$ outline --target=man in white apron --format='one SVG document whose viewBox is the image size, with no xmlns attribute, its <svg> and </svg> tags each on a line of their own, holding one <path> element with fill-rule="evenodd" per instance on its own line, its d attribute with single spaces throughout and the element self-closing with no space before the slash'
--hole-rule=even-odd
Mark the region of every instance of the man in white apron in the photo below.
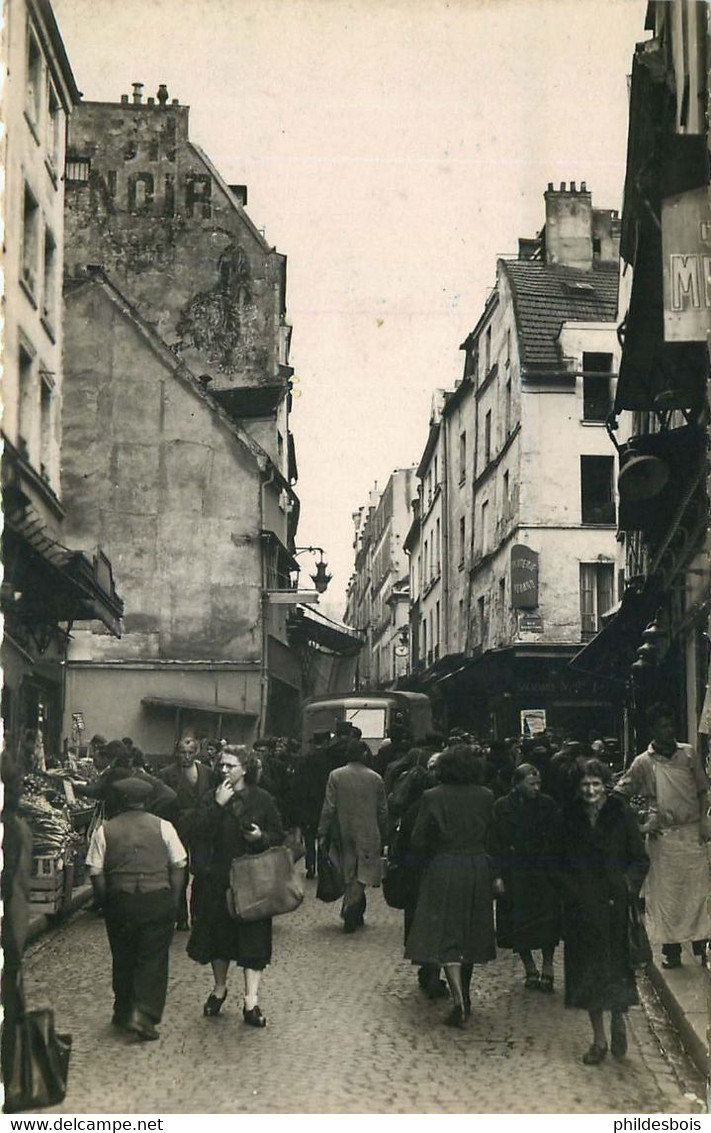
<svg viewBox="0 0 711 1133">
<path fill-rule="evenodd" d="M 644 886 L 647 931 L 652 943 L 662 944 L 663 968 L 681 967 L 681 945 L 691 941 L 694 954 L 706 965 L 707 944 L 711 929 L 708 907 L 709 881 L 709 861 L 707 845 L 711 837 L 708 815 L 708 780 L 700 758 L 691 745 L 676 742 L 674 714 L 667 705 L 654 705 L 646 715 L 652 738 L 649 747 L 636 758 L 614 789 L 629 797 L 642 796 L 648 810 L 648 820 L 642 825 L 646 833 L 650 867 Z"/>
</svg>

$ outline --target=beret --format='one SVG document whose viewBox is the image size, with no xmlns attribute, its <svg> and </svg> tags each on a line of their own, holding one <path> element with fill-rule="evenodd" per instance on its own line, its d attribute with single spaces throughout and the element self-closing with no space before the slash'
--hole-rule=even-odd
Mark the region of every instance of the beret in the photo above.
<svg viewBox="0 0 711 1133">
<path fill-rule="evenodd" d="M 112 784 L 112 789 L 116 794 L 121 802 L 128 803 L 144 803 L 150 798 L 154 790 L 154 785 L 146 780 L 141 778 L 134 777 L 118 780 Z"/>
</svg>

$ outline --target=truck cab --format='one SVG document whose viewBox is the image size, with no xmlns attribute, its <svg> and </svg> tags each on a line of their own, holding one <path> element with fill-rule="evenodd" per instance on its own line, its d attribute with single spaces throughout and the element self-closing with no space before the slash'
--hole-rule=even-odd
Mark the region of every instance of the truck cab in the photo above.
<svg viewBox="0 0 711 1133">
<path fill-rule="evenodd" d="M 423 741 L 432 728 L 431 707 L 430 700 L 425 694 L 399 691 L 378 691 L 371 693 L 363 691 L 357 693 L 311 697 L 304 702 L 302 713 L 302 743 L 304 749 L 311 744 L 314 732 L 335 731 L 335 724 L 345 720 L 361 730 L 363 740 L 375 755 L 393 726 L 399 726 L 407 729 L 413 737 L 413 745 Z"/>
</svg>

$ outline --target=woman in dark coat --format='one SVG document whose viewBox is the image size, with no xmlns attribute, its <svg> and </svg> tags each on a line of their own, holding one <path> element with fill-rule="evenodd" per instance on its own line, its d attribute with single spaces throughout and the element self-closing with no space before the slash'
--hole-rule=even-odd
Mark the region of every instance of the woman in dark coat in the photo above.
<svg viewBox="0 0 711 1133">
<path fill-rule="evenodd" d="M 227 909 L 226 899 L 231 861 L 246 854 L 255 854 L 283 842 L 283 829 L 280 816 L 272 797 L 253 783 L 257 772 L 244 756 L 244 749 L 228 746 L 220 753 L 218 765 L 219 784 L 204 800 L 195 821 L 193 847 L 194 884 L 193 907 L 194 922 L 187 948 L 189 956 L 200 964 L 211 963 L 215 985 L 204 1005 L 204 1015 L 217 1016 L 227 996 L 226 980 L 230 962 L 235 961 L 244 971 L 244 1023 L 263 1028 L 267 1022 L 257 1003 L 261 973 L 271 960 L 272 938 L 272 919 L 247 922 L 231 919 Z"/>
<path fill-rule="evenodd" d="M 497 896 L 496 911 L 496 940 L 499 947 L 511 949 L 520 956 L 525 967 L 525 988 L 553 992 L 553 955 L 560 938 L 560 898 L 554 870 L 559 820 L 556 805 L 550 797 L 541 793 L 541 776 L 534 764 L 523 763 L 515 769 L 512 776 L 513 789 L 494 803 L 489 845 L 494 875 L 494 892 Z M 540 976 L 531 952 L 540 949 L 542 953 L 542 970 Z"/>
<path fill-rule="evenodd" d="M 587 760 L 583 766 L 577 799 L 564 811 L 561 834 L 560 880 L 563 888 L 564 913 L 563 930 L 564 940 L 565 1006 L 588 1010 L 593 1031 L 593 1042 L 581 1060 L 587 1065 L 596 1065 L 606 1057 L 608 1047 L 603 1012 L 611 1011 L 611 1049 L 614 1057 L 624 1057 L 627 1047 L 624 1013 L 638 1001 L 633 968 L 630 961 L 627 924 L 629 899 L 637 897 L 649 865 L 638 823 L 627 803 L 617 795 L 607 795 L 610 769 L 598 760 Z"/>
<path fill-rule="evenodd" d="M 412 749 L 416 754 L 416 764 L 400 776 L 388 798 L 388 817 L 394 819 L 394 833 L 389 842 L 389 866 L 394 866 L 400 871 L 403 880 L 404 946 L 407 941 L 414 919 L 424 867 L 427 861 L 412 849 L 412 836 L 424 791 L 437 785 L 436 764 L 441 753 L 429 754 L 426 749 Z M 430 999 L 447 997 L 447 986 L 440 977 L 440 968 L 433 964 L 425 964 L 418 967 L 418 984 Z M 387 901 L 386 884 L 384 880 L 383 886 Z"/>
<path fill-rule="evenodd" d="M 405 956 L 419 964 L 434 964 L 444 967 L 454 1006 L 445 1020 L 448 1025 L 462 1027 L 471 1010 L 470 988 L 473 966 L 495 959 L 494 921 L 489 863 L 485 847 L 494 799 L 493 792 L 480 785 L 486 772 L 484 762 L 476 758 L 468 745 L 460 744 L 447 749 L 441 754 L 437 767 L 440 784 L 424 793 L 412 836 L 412 849 L 428 859 L 423 878 L 413 924 L 407 940 Z"/>
</svg>

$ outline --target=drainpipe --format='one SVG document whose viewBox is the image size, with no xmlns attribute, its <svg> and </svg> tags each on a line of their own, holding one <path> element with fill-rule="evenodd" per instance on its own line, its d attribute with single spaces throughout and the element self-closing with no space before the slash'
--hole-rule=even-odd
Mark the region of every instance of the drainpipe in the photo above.
<svg viewBox="0 0 711 1133">
<path fill-rule="evenodd" d="M 268 701 L 269 680 L 268 673 L 268 633 L 267 622 L 269 610 L 269 601 L 267 593 L 267 581 L 264 530 L 265 504 L 265 489 L 274 482 L 275 476 L 274 466 L 270 464 L 268 477 L 261 480 L 259 498 L 259 543 L 261 588 L 260 592 L 262 633 L 262 656 L 260 680 L 260 701 L 258 725 L 258 738 L 262 738 L 265 732 Z"/>
</svg>

